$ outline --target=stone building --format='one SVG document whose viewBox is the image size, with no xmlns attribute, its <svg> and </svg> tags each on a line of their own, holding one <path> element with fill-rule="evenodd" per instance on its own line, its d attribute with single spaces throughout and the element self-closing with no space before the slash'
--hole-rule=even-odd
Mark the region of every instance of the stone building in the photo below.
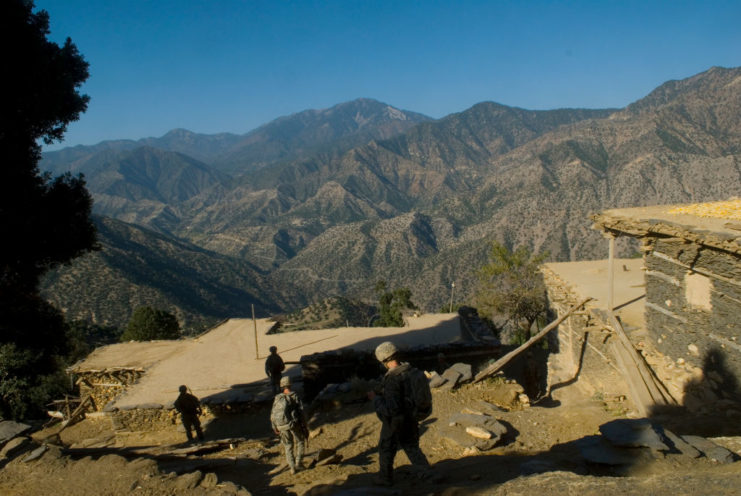
<svg viewBox="0 0 741 496">
<path fill-rule="evenodd" d="M 689 375 L 669 373 L 665 370 L 654 370 L 677 391 L 677 402 L 693 410 L 719 402 L 729 404 L 739 400 L 741 377 L 741 251 L 741 200 L 732 201 L 693 205 L 681 207 L 659 206 L 608 210 L 593 216 L 594 226 L 605 233 L 612 248 L 616 237 L 629 236 L 640 240 L 643 259 L 645 294 L 645 319 L 646 339 L 665 359 L 663 369 L 690 371 Z"/>
</svg>

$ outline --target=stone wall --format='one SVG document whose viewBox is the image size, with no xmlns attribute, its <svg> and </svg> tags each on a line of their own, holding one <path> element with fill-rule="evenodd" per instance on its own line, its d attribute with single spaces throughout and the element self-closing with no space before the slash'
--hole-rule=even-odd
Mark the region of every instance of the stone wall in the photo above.
<svg viewBox="0 0 741 496">
<path fill-rule="evenodd" d="M 611 340 L 616 338 L 612 336 L 607 317 L 597 310 L 588 308 L 574 312 L 559 325 L 557 329 L 547 335 L 549 352 L 547 387 L 549 391 L 558 389 L 559 385 L 568 384 L 578 380 L 584 389 L 596 397 L 603 399 L 609 408 L 619 411 L 633 406 L 629 401 L 629 389 L 619 365 L 611 350 Z M 543 266 L 542 270 L 547 290 L 549 308 L 556 317 L 563 314 L 582 298 L 549 268 Z"/>
<path fill-rule="evenodd" d="M 702 370 L 702 375 L 694 374 L 692 381 L 710 386 L 711 393 L 704 401 L 715 397 L 731 399 L 739 394 L 741 381 L 741 313 L 741 255 L 707 247 L 681 239 L 649 237 L 644 239 L 646 275 L 646 324 L 656 348 L 678 365 Z"/>
<path fill-rule="evenodd" d="M 110 415 L 113 427 L 117 431 L 146 432 L 156 431 L 171 428 L 177 424 L 178 418 L 177 410 L 160 407 L 145 408 L 133 407 L 132 408 L 120 409 L 107 413 Z"/>
<path fill-rule="evenodd" d="M 88 403 L 87 411 L 102 411 L 106 405 L 127 389 L 130 386 L 137 382 L 144 372 L 143 369 L 119 368 L 112 368 L 103 370 L 79 370 L 69 371 L 77 377 L 75 382 L 79 388 L 80 398 L 84 398 L 89 395 L 92 399 L 92 403 Z"/>
<path fill-rule="evenodd" d="M 302 356 L 301 361 L 305 401 L 310 401 L 329 384 L 342 384 L 354 377 L 365 380 L 376 379 L 385 372 L 382 366 L 376 359 L 372 351 L 358 351 L 347 349 Z M 443 353 L 448 363 L 463 362 L 476 366 L 497 358 L 514 348 L 513 346 L 492 345 L 477 343 L 452 343 L 442 345 L 422 346 L 402 350 L 401 359 L 422 370 L 435 370 L 437 366 L 437 353 Z"/>
</svg>

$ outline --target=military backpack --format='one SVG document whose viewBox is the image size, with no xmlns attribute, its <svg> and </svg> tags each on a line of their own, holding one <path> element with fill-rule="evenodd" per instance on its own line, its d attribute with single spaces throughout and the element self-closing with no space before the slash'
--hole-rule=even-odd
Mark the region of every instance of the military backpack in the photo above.
<svg viewBox="0 0 741 496">
<path fill-rule="evenodd" d="M 274 405 L 271 411 L 271 422 L 280 430 L 286 430 L 291 428 L 300 417 L 300 407 L 298 403 L 299 400 L 293 395 L 287 395 L 282 393 L 276 396 Z"/>
<path fill-rule="evenodd" d="M 405 399 L 408 411 L 410 411 L 415 420 L 419 422 L 429 417 L 432 412 L 432 396 L 428 380 L 425 373 L 415 368 L 411 368 L 404 373 L 404 379 Z"/>
</svg>

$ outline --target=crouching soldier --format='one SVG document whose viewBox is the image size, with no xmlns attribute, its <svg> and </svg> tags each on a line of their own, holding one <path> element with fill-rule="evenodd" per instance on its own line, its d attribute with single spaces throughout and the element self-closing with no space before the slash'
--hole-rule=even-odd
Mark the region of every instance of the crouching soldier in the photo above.
<svg viewBox="0 0 741 496">
<path fill-rule="evenodd" d="M 383 363 L 387 371 L 383 378 L 383 393 L 379 396 L 372 390 L 367 395 L 373 402 L 376 413 L 382 423 L 378 448 L 379 452 L 379 475 L 373 480 L 376 485 L 389 486 L 393 485 L 393 462 L 399 447 L 403 449 L 410 461 L 419 471 L 421 477 L 429 474 L 429 463 L 419 446 L 420 434 L 414 404 L 408 376 L 418 371 L 405 362 L 400 362 L 397 355 L 399 351 L 392 342 L 384 342 L 375 349 L 376 358 Z M 425 407 L 430 408 L 431 404 Z"/>
<path fill-rule="evenodd" d="M 296 393 L 291 391 L 291 382 L 290 377 L 286 376 L 280 379 L 279 385 L 283 391 L 275 396 L 271 412 L 271 424 L 274 432 L 280 436 L 280 441 L 284 448 L 288 465 L 292 475 L 302 469 L 302 460 L 305 448 L 305 442 L 308 437 L 308 431 L 301 402 Z"/>
<path fill-rule="evenodd" d="M 181 420 L 183 424 L 189 443 L 194 441 L 190 428 L 194 428 L 199 441 L 203 441 L 204 437 L 201 427 L 199 416 L 202 412 L 200 402 L 197 397 L 188 393 L 186 385 L 182 385 L 178 388 L 180 393 L 174 404 L 174 406 L 181 416 Z"/>
</svg>

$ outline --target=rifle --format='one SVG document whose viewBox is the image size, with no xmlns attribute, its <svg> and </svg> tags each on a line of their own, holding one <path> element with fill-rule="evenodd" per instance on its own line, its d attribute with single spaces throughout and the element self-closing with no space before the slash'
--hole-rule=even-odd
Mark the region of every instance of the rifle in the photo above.
<svg viewBox="0 0 741 496">
<path fill-rule="evenodd" d="M 309 430 L 306 421 L 302 418 L 299 422 L 299 426 L 306 445 L 304 449 L 308 451 L 309 447 Z"/>
</svg>

